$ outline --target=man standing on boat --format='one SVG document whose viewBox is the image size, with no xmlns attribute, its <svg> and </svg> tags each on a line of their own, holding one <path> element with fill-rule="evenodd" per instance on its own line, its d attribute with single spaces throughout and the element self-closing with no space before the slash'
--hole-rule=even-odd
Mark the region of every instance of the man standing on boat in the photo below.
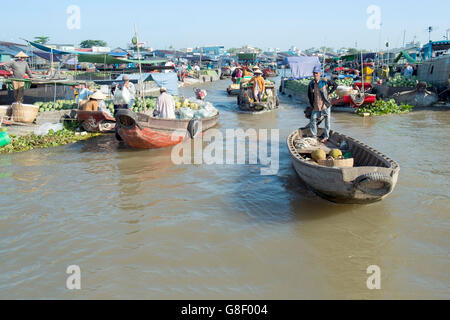
<svg viewBox="0 0 450 320">
<path fill-rule="evenodd" d="M 127 89 L 130 95 L 130 101 L 128 105 L 128 109 L 131 109 L 133 106 L 135 101 L 136 93 L 136 89 L 133 83 L 129 81 L 131 80 L 130 79 L 128 75 L 124 75 L 123 78 L 124 83 L 123 87 Z"/>
<path fill-rule="evenodd" d="M 11 72 L 13 78 L 18 79 L 22 79 L 25 77 L 25 73 L 29 78 L 33 78 L 31 71 L 28 64 L 25 60 L 28 56 L 23 52 L 19 52 L 15 57 L 16 60 L 9 61 L 4 64 L 6 70 Z M 21 81 L 13 81 L 12 84 L 13 85 L 15 102 L 22 103 L 24 94 L 25 87 L 25 83 Z"/>
<path fill-rule="evenodd" d="M 255 76 L 249 81 L 254 84 L 253 85 L 253 95 L 255 102 L 261 102 L 263 95 L 265 91 L 265 81 L 263 77 L 262 76 L 263 72 L 258 68 L 256 69 L 255 67 L 254 72 Z"/>
<path fill-rule="evenodd" d="M 337 89 L 337 85 L 334 81 L 323 78 L 321 79 L 321 65 L 316 65 L 313 70 L 314 78 L 310 83 L 308 87 L 308 97 L 312 111 L 310 119 L 310 126 L 313 137 L 317 137 L 317 120 L 323 116 L 325 119 L 325 134 L 321 142 L 324 143 L 328 141 L 331 128 L 331 107 L 332 105 L 330 99 L 331 94 Z"/>
<path fill-rule="evenodd" d="M 156 107 L 154 112 L 154 116 L 157 116 L 161 118 L 168 119 L 176 119 L 175 110 L 175 102 L 173 96 L 168 93 L 167 94 L 167 89 L 161 86 L 160 91 L 161 95 L 158 98 L 156 102 Z"/>
</svg>

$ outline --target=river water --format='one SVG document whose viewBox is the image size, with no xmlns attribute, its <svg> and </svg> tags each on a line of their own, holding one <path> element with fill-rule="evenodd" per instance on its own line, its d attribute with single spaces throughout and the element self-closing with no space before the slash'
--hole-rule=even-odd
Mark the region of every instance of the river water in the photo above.
<svg viewBox="0 0 450 320">
<path fill-rule="evenodd" d="M 280 109 L 270 113 L 251 115 L 236 112 L 236 99 L 225 95 L 228 80 L 206 85 L 208 98 L 221 112 L 219 131 L 231 128 L 280 129 L 279 174 L 270 176 L 261 175 L 261 165 L 176 165 L 171 162 L 171 150 L 132 150 L 115 142 L 113 136 L 104 136 L 77 144 L 17 154 L 0 156 L 0 298 L 77 299 L 381 299 L 450 299 L 449 252 L 449 169 L 450 113 L 446 111 L 419 111 L 404 115 L 364 118 L 346 113 L 333 113 L 333 129 L 357 138 L 396 160 L 401 166 L 398 184 L 393 194 L 381 202 L 369 205 L 337 205 L 321 199 L 309 192 L 297 177 L 292 167 L 285 141 L 290 132 L 306 123 L 300 103 L 282 96 Z M 66 287 L 66 267 L 77 264 L 81 270 L 81 290 L 69 291 Z M 381 290 L 369 290 L 366 285 L 370 265 L 379 265 L 381 272 Z M 185 95 L 191 96 L 192 88 L 182 88 Z"/>
</svg>

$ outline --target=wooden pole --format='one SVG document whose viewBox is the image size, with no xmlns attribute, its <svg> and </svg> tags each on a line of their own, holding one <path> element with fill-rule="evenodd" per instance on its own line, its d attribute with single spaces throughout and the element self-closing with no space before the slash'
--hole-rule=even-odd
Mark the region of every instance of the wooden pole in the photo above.
<svg viewBox="0 0 450 320">
<path fill-rule="evenodd" d="M 139 39 L 138 37 L 136 23 L 134 23 L 135 37 L 136 37 L 138 58 L 139 67 L 140 81 L 141 87 L 140 94 L 141 92 L 142 101 L 144 101 L 144 96 L 145 98 L 144 91 L 144 85 L 142 77 L 142 69 L 140 56 L 139 43 Z"/>
</svg>

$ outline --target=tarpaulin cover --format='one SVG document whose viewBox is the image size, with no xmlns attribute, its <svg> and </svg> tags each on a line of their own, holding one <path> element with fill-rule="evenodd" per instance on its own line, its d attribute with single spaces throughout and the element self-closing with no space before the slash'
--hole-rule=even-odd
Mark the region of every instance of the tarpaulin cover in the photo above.
<svg viewBox="0 0 450 320">
<path fill-rule="evenodd" d="M 39 51 L 33 51 L 33 53 L 37 56 L 46 60 L 51 61 L 51 54 L 47 52 Z M 60 62 L 60 61 L 54 53 L 53 56 L 53 62 Z"/>
<path fill-rule="evenodd" d="M 153 79 L 157 84 L 160 87 L 165 87 L 170 94 L 174 95 L 178 95 L 178 78 L 176 73 L 170 72 L 168 73 L 152 73 L 151 75 Z"/>
<path fill-rule="evenodd" d="M 62 51 L 54 49 L 52 50 L 51 48 L 41 44 L 29 41 L 27 41 L 29 44 L 42 51 L 50 53 L 51 52 L 53 52 L 53 54 L 72 54 L 75 52 Z"/>
<path fill-rule="evenodd" d="M 399 62 L 401 58 L 405 58 L 409 63 L 416 63 L 416 59 L 415 59 L 406 51 L 402 51 L 397 57 L 394 61 L 394 63 L 398 63 Z"/>
<path fill-rule="evenodd" d="M 139 73 L 134 73 L 132 74 L 127 74 L 130 80 L 131 81 L 133 82 L 140 81 L 140 77 L 141 77 Z M 151 81 L 153 80 L 150 73 L 142 73 L 142 78 L 144 82 Z M 123 81 L 123 76 L 124 78 L 125 74 L 122 74 L 115 79 L 117 81 Z"/>
<path fill-rule="evenodd" d="M 78 60 L 80 63 L 83 62 L 91 63 L 112 64 L 124 64 L 131 63 L 138 64 L 139 62 L 140 61 L 133 59 L 120 59 L 110 56 L 112 55 L 106 54 L 92 54 L 84 55 L 86 54 L 82 54 L 78 56 Z M 157 60 L 141 60 L 140 63 L 143 65 L 153 65 L 165 62 L 168 60 L 159 59 Z"/>
<path fill-rule="evenodd" d="M 313 70 L 315 65 L 320 65 L 319 57 L 287 57 L 285 60 L 285 64 L 289 64 L 291 70 L 292 78 L 297 79 L 309 78 L 313 76 Z"/>
</svg>

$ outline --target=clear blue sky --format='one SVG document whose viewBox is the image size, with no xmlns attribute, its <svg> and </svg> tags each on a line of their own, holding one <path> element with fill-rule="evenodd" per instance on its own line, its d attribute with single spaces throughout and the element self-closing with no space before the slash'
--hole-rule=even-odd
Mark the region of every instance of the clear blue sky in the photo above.
<svg viewBox="0 0 450 320">
<path fill-rule="evenodd" d="M 367 29 L 366 22 L 369 17 L 365 10 L 371 5 L 380 6 L 382 23 L 381 38 L 383 44 L 388 39 L 394 47 L 401 46 L 405 29 L 407 42 L 413 40 L 414 35 L 422 42 L 428 41 L 427 27 L 431 25 L 437 28 L 432 34 L 433 40 L 442 40 L 446 30 L 450 27 L 450 1 L 446 0 L 409 1 L 397 0 L 328 1 L 280 0 L 273 1 L 233 0 L 220 1 L 208 0 L 183 0 L 150 1 L 138 0 L 125 1 L 83 0 L 39 1 L 25 0 L 22 2 L 2 1 L 2 27 L 0 31 L 0 40 L 21 42 L 20 38 L 31 39 L 35 36 L 49 36 L 52 43 L 71 43 L 76 44 L 85 39 L 99 39 L 107 41 L 109 47 L 126 46 L 133 34 L 133 22 L 137 23 L 141 40 L 148 41 L 153 48 L 168 48 L 171 44 L 176 48 L 190 47 L 209 44 L 221 44 L 227 47 L 238 47 L 247 44 L 263 48 L 276 47 L 286 50 L 292 45 L 304 49 L 312 47 L 328 46 L 336 48 L 345 47 L 354 47 L 356 41 L 359 48 L 374 49 L 379 48 L 380 38 L 380 31 Z M 77 5 L 81 10 L 81 30 L 69 30 L 66 25 L 69 16 L 66 12 L 69 5 Z"/>
</svg>

